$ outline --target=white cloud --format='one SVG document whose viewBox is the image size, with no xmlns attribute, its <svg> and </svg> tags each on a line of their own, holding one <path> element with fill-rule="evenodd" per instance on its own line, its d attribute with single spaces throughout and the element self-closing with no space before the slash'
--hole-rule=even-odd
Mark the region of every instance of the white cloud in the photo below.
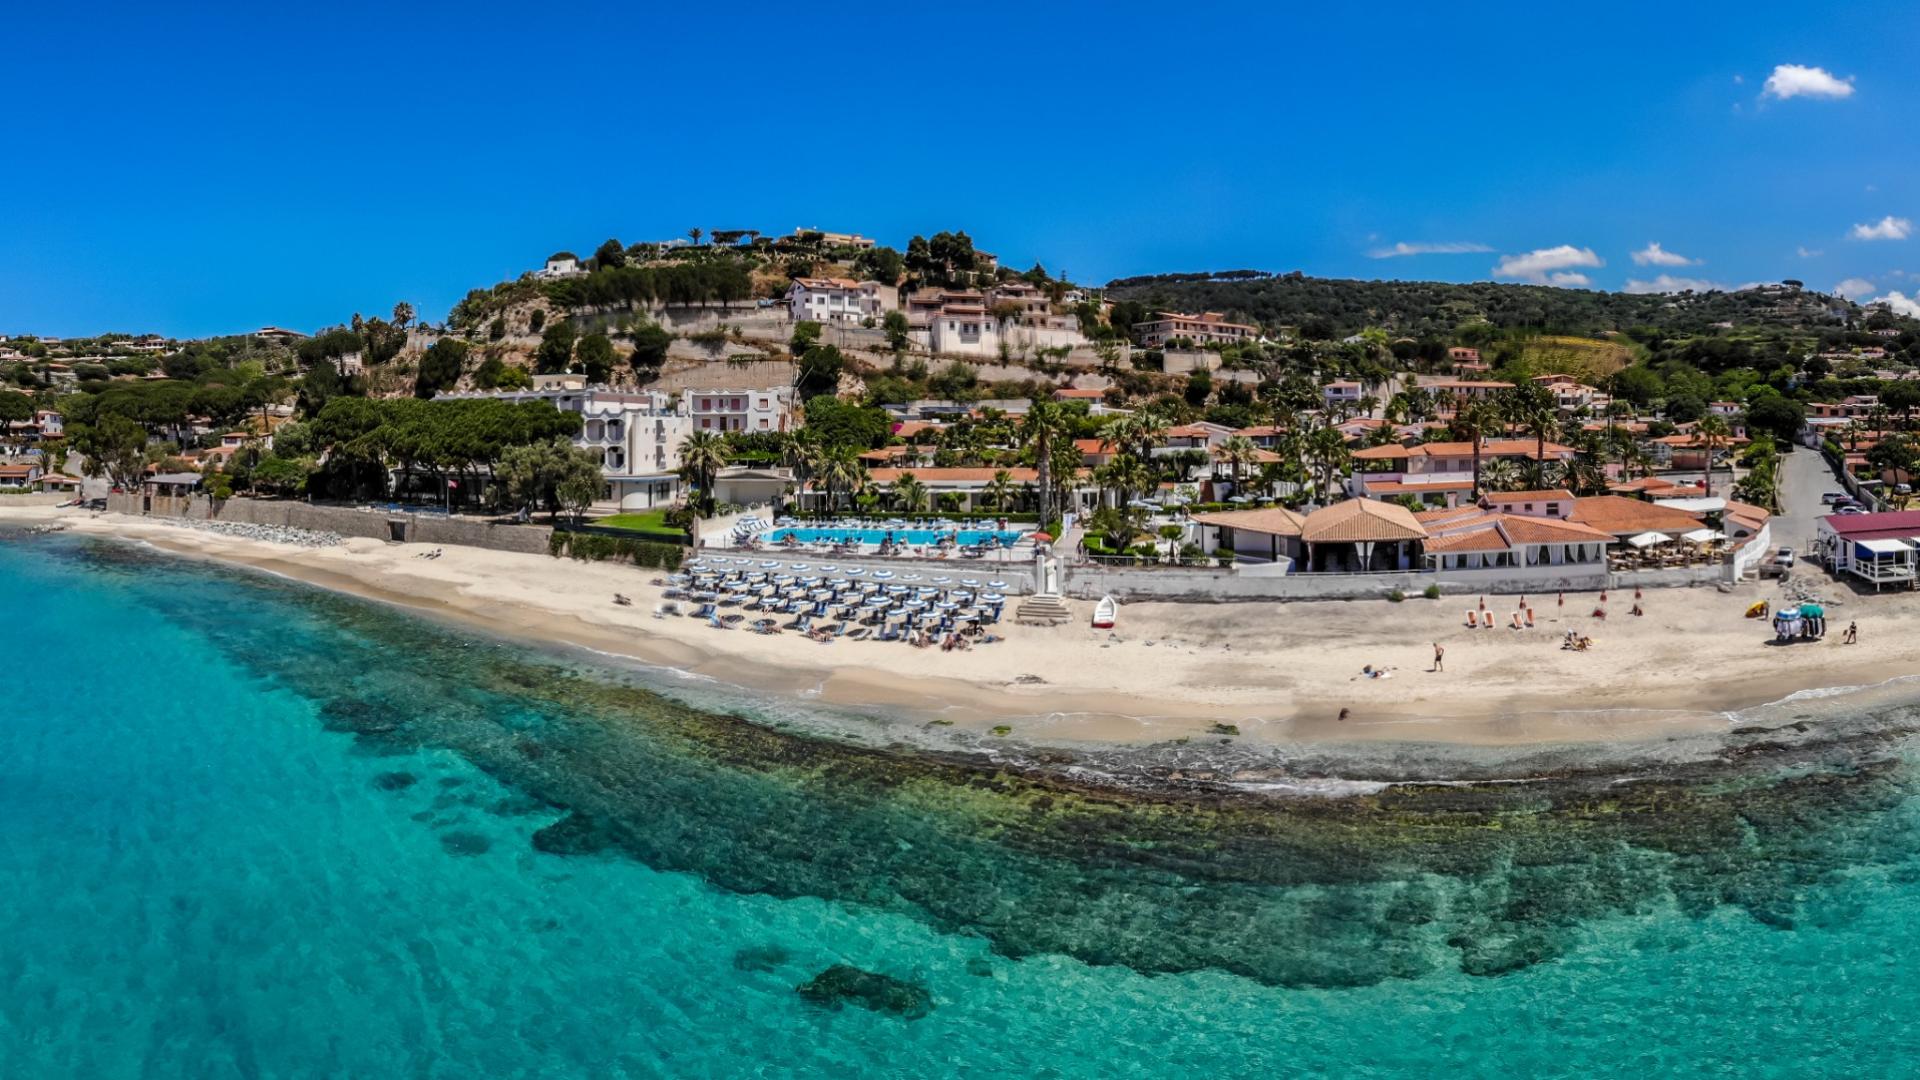
<svg viewBox="0 0 1920 1080">
<path fill-rule="evenodd" d="M 1628 279 L 1623 291 L 1630 294 L 1661 294 L 1685 292 L 1732 291 L 1724 284 L 1708 280 L 1661 274 L 1650 280 Z"/>
<path fill-rule="evenodd" d="M 1851 76 L 1842 80 L 1823 68 L 1793 64 L 1782 64 L 1775 67 L 1763 86 L 1762 96 L 1783 100 L 1801 96 L 1833 100 L 1844 99 L 1853 95 L 1855 89 Z"/>
<path fill-rule="evenodd" d="M 1400 242 L 1389 247 L 1372 249 L 1367 256 L 1375 259 L 1438 254 L 1458 254 L 1485 253 L 1492 250 L 1488 245 L 1468 242 L 1416 243 Z"/>
<path fill-rule="evenodd" d="M 1561 245 L 1553 248 L 1537 249 L 1528 253 L 1502 256 L 1491 272 L 1497 277 L 1523 280 L 1538 284 L 1549 284 L 1548 273 L 1579 267 L 1599 267 L 1605 264 L 1590 248 L 1577 248 L 1571 245 Z"/>
<path fill-rule="evenodd" d="M 1857 299 L 1871 294 L 1875 288 L 1872 282 L 1858 278 L 1848 278 L 1835 285 L 1833 289 L 1833 293 L 1852 299 Z"/>
<path fill-rule="evenodd" d="M 1911 298 L 1897 290 L 1876 298 L 1868 303 L 1884 304 L 1897 314 L 1920 319 L 1920 297 Z"/>
<path fill-rule="evenodd" d="M 1651 265 L 1672 267 L 1694 265 L 1700 261 L 1676 253 L 1665 251 L 1658 242 L 1651 242 L 1646 248 L 1632 253 L 1631 258 L 1636 265 Z"/>
<path fill-rule="evenodd" d="M 1850 232 L 1852 239 L 1867 241 L 1876 240 L 1905 240 L 1912 232 L 1912 223 L 1910 219 L 1888 215 L 1876 223 L 1854 225 Z"/>
<path fill-rule="evenodd" d="M 1811 250 L 1803 245 L 1797 248 L 1797 255 L 1801 258 L 1814 258 L 1822 256 L 1825 252 L 1818 250 Z"/>
<path fill-rule="evenodd" d="M 1547 283 L 1555 287 L 1570 288 L 1585 288 L 1592 286 L 1592 281 L 1587 275 L 1576 272 L 1557 272 L 1550 275 Z"/>
</svg>

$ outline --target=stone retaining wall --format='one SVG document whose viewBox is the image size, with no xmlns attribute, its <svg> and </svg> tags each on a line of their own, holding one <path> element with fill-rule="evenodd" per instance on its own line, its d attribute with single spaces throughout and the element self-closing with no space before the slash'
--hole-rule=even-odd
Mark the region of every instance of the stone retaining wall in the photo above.
<svg viewBox="0 0 1920 1080">
<path fill-rule="evenodd" d="M 205 495 L 176 499 L 153 498 L 151 510 L 143 513 L 143 498 L 138 495 L 110 495 L 108 510 L 132 515 L 227 521 L 286 527 L 387 541 L 459 545 L 530 554 L 549 554 L 550 526 L 498 524 L 471 518 L 449 518 L 282 501 L 233 498 L 218 502 Z"/>
</svg>

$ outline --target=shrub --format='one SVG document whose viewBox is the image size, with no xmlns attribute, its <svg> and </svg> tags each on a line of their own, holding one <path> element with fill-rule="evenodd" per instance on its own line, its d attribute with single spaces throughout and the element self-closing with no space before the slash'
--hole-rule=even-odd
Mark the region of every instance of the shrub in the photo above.
<svg viewBox="0 0 1920 1080">
<path fill-rule="evenodd" d="M 550 538 L 549 551 L 556 558 L 564 555 L 579 561 L 624 561 L 642 567 L 678 570 L 686 550 L 677 544 L 672 544 L 556 529 Z"/>
<path fill-rule="evenodd" d="M 1387 593 L 1387 599 L 1392 602 L 1398 603 L 1404 601 L 1406 597 L 1404 592 L 1400 588 L 1396 588 Z"/>
<path fill-rule="evenodd" d="M 1437 584 L 1429 584 L 1423 592 L 1423 595 L 1428 599 L 1438 599 L 1442 596 L 1440 588 Z"/>
</svg>

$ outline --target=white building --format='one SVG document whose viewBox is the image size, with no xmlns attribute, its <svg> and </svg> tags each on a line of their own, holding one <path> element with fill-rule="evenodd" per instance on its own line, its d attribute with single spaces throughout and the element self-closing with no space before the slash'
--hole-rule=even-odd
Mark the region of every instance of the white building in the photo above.
<svg viewBox="0 0 1920 1080">
<path fill-rule="evenodd" d="M 582 415 L 582 430 L 572 439 L 575 446 L 598 456 L 607 483 L 600 502 L 624 510 L 640 510 L 677 503 L 683 494 L 678 470 L 680 444 L 694 428 L 694 421 L 664 393 L 645 391 L 618 391 L 559 384 L 545 389 L 491 393 L 446 394 L 443 398 L 497 398 L 510 401 L 549 401 L 559 410 Z"/>
<path fill-rule="evenodd" d="M 584 276 L 586 272 L 580 265 L 576 256 L 570 252 L 557 252 L 547 259 L 542 269 L 534 272 L 534 277 L 542 279 L 557 279 Z"/>
<path fill-rule="evenodd" d="M 841 278 L 807 278 L 795 278 L 789 289 L 787 299 L 792 319 L 825 323 L 859 323 L 871 318 L 877 320 L 887 311 L 897 307 L 897 289 L 874 280 L 858 282 Z"/>
<path fill-rule="evenodd" d="M 1200 345 L 1215 344 L 1235 344 L 1257 340 L 1260 333 L 1255 325 L 1231 323 L 1219 312 L 1204 312 L 1197 314 L 1160 311 L 1153 318 L 1134 324 L 1133 331 L 1141 345 L 1151 348 L 1162 347 L 1173 341 L 1184 340 Z"/>
<path fill-rule="evenodd" d="M 682 396 L 682 406 L 691 421 L 690 430 L 722 432 L 780 432 L 794 426 L 794 391 L 790 386 L 766 389 L 732 389 L 688 390 Z"/>
</svg>

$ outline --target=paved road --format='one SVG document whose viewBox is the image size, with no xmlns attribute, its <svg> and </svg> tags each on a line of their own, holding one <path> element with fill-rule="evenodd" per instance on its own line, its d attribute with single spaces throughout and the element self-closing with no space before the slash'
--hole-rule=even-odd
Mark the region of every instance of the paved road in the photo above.
<svg viewBox="0 0 1920 1080">
<path fill-rule="evenodd" d="M 1815 520 L 1828 512 L 1820 497 L 1824 492 L 1844 490 L 1821 453 L 1805 447 L 1797 447 L 1782 459 L 1780 496 L 1781 510 L 1770 522 L 1776 546 L 1791 546 L 1798 552 L 1805 552 L 1815 533 Z"/>
</svg>

